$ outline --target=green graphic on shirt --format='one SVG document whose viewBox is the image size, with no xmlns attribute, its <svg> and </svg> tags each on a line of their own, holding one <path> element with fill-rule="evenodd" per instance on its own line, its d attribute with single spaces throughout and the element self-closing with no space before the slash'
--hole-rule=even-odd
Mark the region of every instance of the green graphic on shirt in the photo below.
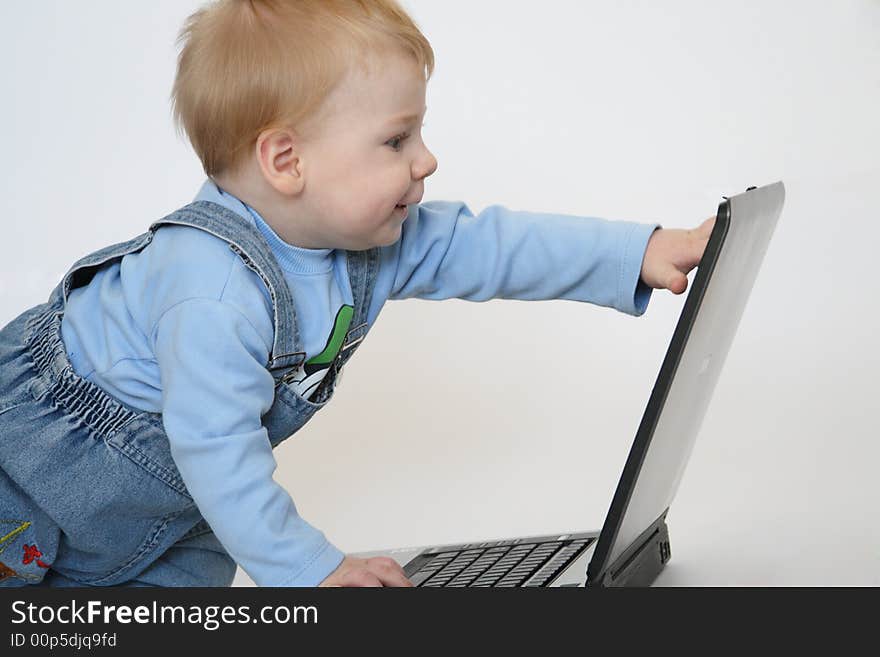
<svg viewBox="0 0 880 657">
<path fill-rule="evenodd" d="M 349 305 L 342 305 L 337 314 L 333 330 L 323 351 L 306 362 L 306 365 L 329 365 L 336 356 L 340 349 L 347 334 L 353 315 L 353 307 Z"/>
</svg>

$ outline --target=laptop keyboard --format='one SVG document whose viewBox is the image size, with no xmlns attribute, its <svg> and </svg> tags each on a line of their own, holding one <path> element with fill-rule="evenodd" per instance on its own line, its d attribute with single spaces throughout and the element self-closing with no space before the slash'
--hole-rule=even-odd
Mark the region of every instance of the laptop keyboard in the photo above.
<svg viewBox="0 0 880 657">
<path fill-rule="evenodd" d="M 514 544 L 510 541 L 488 543 L 473 549 L 442 551 L 435 555 L 409 578 L 415 587 L 541 587 L 550 582 L 579 555 L 591 542 L 593 538 L 582 539 Z"/>
</svg>

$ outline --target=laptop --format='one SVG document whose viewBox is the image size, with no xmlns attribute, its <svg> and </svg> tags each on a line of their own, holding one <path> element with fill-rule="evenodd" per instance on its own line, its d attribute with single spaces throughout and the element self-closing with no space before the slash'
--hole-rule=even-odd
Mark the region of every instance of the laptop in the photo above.
<svg viewBox="0 0 880 657">
<path fill-rule="evenodd" d="M 356 553 L 356 557 L 390 556 L 396 560 L 416 587 L 611 587 L 651 585 L 672 556 L 666 518 L 686 466 L 716 384 L 781 211 L 785 194 L 782 181 L 760 187 L 750 187 L 743 193 L 723 199 L 718 208 L 716 221 L 683 307 L 601 530 L 560 532 L 556 534 L 384 550 Z"/>
</svg>

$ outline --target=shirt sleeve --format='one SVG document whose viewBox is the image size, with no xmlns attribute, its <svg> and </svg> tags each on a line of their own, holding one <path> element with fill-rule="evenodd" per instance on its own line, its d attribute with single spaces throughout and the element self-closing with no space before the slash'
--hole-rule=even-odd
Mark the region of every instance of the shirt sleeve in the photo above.
<svg viewBox="0 0 880 657">
<path fill-rule="evenodd" d="M 277 465 L 261 417 L 270 408 L 274 398 L 274 382 L 266 367 L 270 350 L 246 317 L 233 307 L 215 299 L 201 298 L 185 300 L 164 312 L 153 330 L 154 348 L 161 375 L 164 426 L 170 442 L 172 456 L 198 508 L 230 555 L 259 586 L 316 586 L 340 564 L 345 554 L 327 541 L 323 533 L 301 518 L 291 497 L 272 477 Z"/>
<path fill-rule="evenodd" d="M 641 265 L 650 235 L 661 225 L 577 216 L 515 211 L 500 205 L 489 206 L 476 216 L 462 202 L 432 201 L 412 207 L 403 228 L 401 239 L 392 247 L 384 248 L 380 269 L 385 267 L 390 282 L 388 298 L 459 299 L 478 301 L 499 298 L 527 300 L 567 299 L 588 302 L 638 316 L 645 312 L 653 290 L 640 280 Z"/>
</svg>

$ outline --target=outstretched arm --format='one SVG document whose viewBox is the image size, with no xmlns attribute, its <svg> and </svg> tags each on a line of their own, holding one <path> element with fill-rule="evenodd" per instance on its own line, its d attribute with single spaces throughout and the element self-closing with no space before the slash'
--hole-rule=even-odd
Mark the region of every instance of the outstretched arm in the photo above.
<svg viewBox="0 0 880 657">
<path fill-rule="evenodd" d="M 517 211 L 498 205 L 489 206 L 476 216 L 462 202 L 432 201 L 411 207 L 400 241 L 382 250 L 373 312 L 377 313 L 384 299 L 422 298 L 435 300 L 453 298 L 476 301 L 498 298 L 526 300 L 569 299 L 610 307 L 634 315 L 641 315 L 649 302 L 651 288 L 640 282 L 640 270 L 648 241 L 658 224 L 617 221 L 581 216 Z"/>
</svg>

